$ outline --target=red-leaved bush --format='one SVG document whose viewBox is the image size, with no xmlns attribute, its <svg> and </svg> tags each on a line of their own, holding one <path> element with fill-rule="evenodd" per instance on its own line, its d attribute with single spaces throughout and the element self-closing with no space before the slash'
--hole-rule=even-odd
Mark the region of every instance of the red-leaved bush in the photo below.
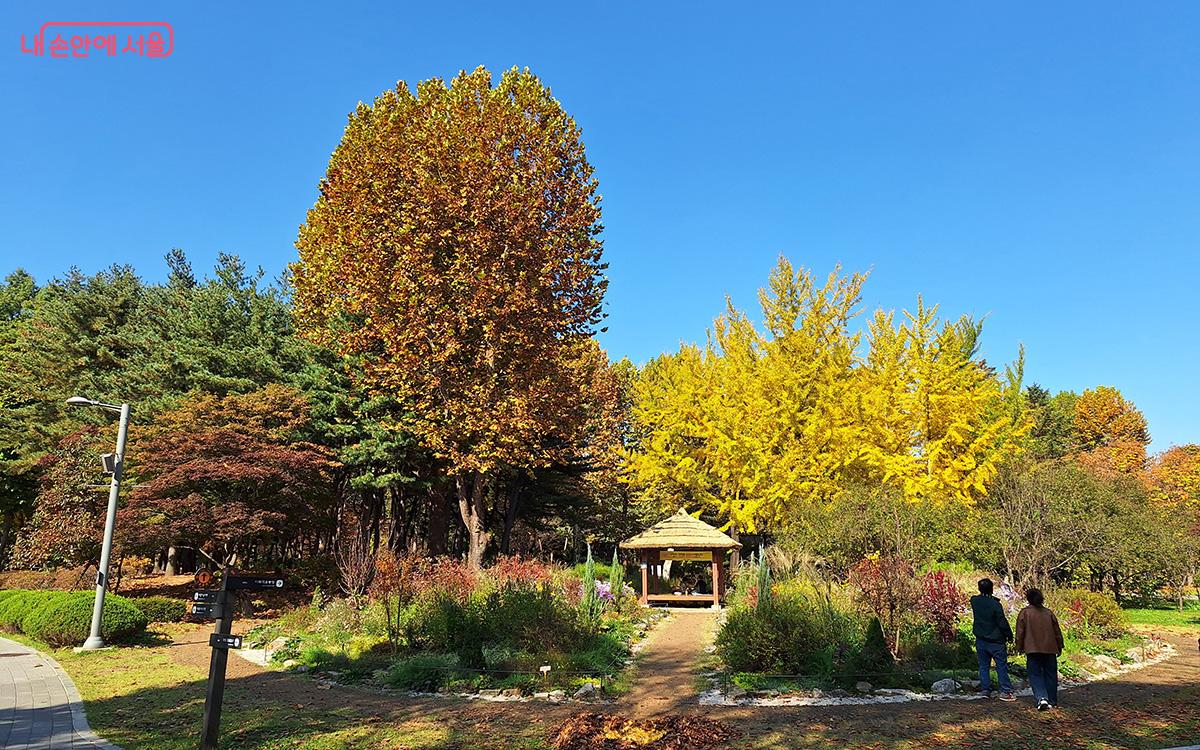
<svg viewBox="0 0 1200 750">
<path fill-rule="evenodd" d="M 520 558 L 519 556 L 501 556 L 496 561 L 486 572 L 498 586 L 537 586 L 553 581 L 554 568 L 540 561 Z"/>
<path fill-rule="evenodd" d="M 954 641 L 957 620 L 967 602 L 967 597 L 950 576 L 944 571 L 939 570 L 926 574 L 921 581 L 921 592 L 917 607 L 934 628 L 938 639 L 943 643 L 950 643 Z"/>
<path fill-rule="evenodd" d="M 465 602 L 475 590 L 479 583 L 479 573 L 465 561 L 443 557 L 432 561 L 422 582 L 422 589 L 436 591 L 460 602 Z"/>
<path fill-rule="evenodd" d="M 909 563 L 898 557 L 865 558 L 851 569 L 848 581 L 858 589 L 862 600 L 879 620 L 893 654 L 897 651 L 900 625 L 906 614 L 913 608 L 919 596 L 915 572 Z"/>
</svg>

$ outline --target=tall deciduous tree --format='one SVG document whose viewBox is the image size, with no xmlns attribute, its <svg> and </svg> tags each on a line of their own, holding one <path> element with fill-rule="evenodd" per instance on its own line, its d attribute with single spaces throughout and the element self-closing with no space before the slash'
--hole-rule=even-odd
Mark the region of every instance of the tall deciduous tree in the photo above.
<svg viewBox="0 0 1200 750">
<path fill-rule="evenodd" d="M 298 321 L 307 336 L 363 361 L 362 380 L 406 404 L 405 423 L 447 466 L 455 481 L 459 509 L 470 538 L 469 560 L 478 566 L 491 539 L 487 519 L 499 475 L 554 464 L 573 443 L 584 420 L 578 369 L 571 366 L 599 322 L 606 281 L 602 276 L 599 194 L 577 125 L 530 71 L 509 70 L 493 88 L 490 74 L 482 68 L 458 76 L 448 85 L 438 79 L 422 82 L 414 93 L 403 83 L 351 114 L 343 139 L 333 155 L 317 201 L 298 237 L 299 262 L 292 267 Z"/>
<path fill-rule="evenodd" d="M 833 272 L 823 284 L 781 258 L 760 298 L 766 331 L 761 331 L 733 305 L 716 321 L 705 348 L 687 345 L 648 364 L 636 382 L 633 415 L 635 439 L 628 460 L 628 478 L 643 498 L 662 507 L 681 501 L 720 517 L 734 530 L 782 529 L 816 504 L 828 504 L 848 490 L 883 486 L 909 502 L 959 501 L 967 505 L 982 497 L 1001 463 L 1021 450 L 1028 423 L 1020 391 L 1021 359 L 1000 378 L 976 356 L 981 325 L 968 319 L 944 323 L 923 303 L 898 326 L 893 315 L 878 313 L 869 325 L 868 351 L 859 355 L 860 336 L 851 329 L 866 276 Z"/>
<path fill-rule="evenodd" d="M 954 322 L 938 320 L 936 307 L 927 307 L 919 298 L 916 313 L 905 313 L 905 321 L 897 325 L 892 314 L 879 311 L 869 325 L 869 349 L 864 366 L 858 372 L 861 382 L 856 398 L 857 420 L 862 426 L 863 445 L 860 463 L 877 481 L 898 486 L 907 498 L 972 502 L 982 497 L 1004 461 L 1020 452 L 1029 425 L 1021 394 L 1023 354 L 1001 380 L 976 356 L 983 324 L 965 316 Z"/>
<path fill-rule="evenodd" d="M 1143 414 L 1114 387 L 1101 386 L 1083 392 L 1076 401 L 1074 427 L 1077 445 L 1082 454 L 1081 458 L 1094 469 L 1136 474 L 1144 468 L 1146 461 L 1146 448 L 1150 441 L 1146 420 Z"/>
</svg>

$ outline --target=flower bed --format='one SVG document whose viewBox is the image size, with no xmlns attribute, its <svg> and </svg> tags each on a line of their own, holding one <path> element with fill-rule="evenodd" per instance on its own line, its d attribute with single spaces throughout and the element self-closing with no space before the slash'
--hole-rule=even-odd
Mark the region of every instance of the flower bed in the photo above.
<svg viewBox="0 0 1200 750">
<path fill-rule="evenodd" d="M 370 596 L 317 601 L 250 632 L 247 644 L 261 650 L 262 660 L 282 668 L 313 673 L 323 680 L 371 685 L 380 689 L 406 692 L 466 694 L 493 700 L 525 698 L 537 694 L 553 699 L 612 691 L 629 658 L 631 645 L 644 631 L 646 615 L 631 589 L 618 581 L 598 581 L 594 565 L 582 572 L 512 558 L 502 559 L 490 568 L 479 572 L 453 560 L 426 561 L 402 558 L 382 561 Z"/>
<path fill-rule="evenodd" d="M 716 648 L 721 668 L 710 675 L 712 687 L 702 702 L 722 702 L 793 705 L 819 705 L 890 702 L 979 696 L 978 671 L 966 594 L 949 572 L 934 570 L 921 575 L 900 561 L 867 559 L 854 568 L 846 581 L 814 580 L 798 576 L 775 582 L 765 564 L 741 572 L 736 579 L 732 604 L 717 635 Z M 1059 666 L 1066 685 L 1096 679 L 1161 660 L 1171 653 L 1169 645 L 1129 632 L 1120 608 L 1106 595 L 1077 590 L 1052 591 L 1049 601 L 1064 627 L 1066 645 Z M 1012 620 L 1022 604 L 1009 586 L 998 586 L 997 593 Z M 1009 670 L 1017 687 L 1024 688 L 1025 658 L 1014 654 L 1009 657 Z"/>
</svg>

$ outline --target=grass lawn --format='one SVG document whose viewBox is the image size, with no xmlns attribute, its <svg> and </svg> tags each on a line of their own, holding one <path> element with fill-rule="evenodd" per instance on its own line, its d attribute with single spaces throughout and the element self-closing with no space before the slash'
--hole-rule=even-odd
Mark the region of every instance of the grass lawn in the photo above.
<svg viewBox="0 0 1200 750">
<path fill-rule="evenodd" d="M 1052 716 L 1038 714 L 1027 701 L 1011 704 L 981 701 L 868 707 L 754 711 L 739 707 L 712 707 L 690 713 L 722 721 L 742 733 L 728 746 L 737 750 L 807 750 L 830 747 L 879 750 L 926 750 L 931 747 L 984 747 L 1007 750 L 1029 747 L 1030 737 L 1042 736 L 1043 746 L 1076 750 L 1140 750 L 1188 743 L 1200 735 L 1200 688 L 1195 682 L 1196 657 L 1185 656 L 1154 668 L 1154 674 L 1139 679 L 1137 673 L 1068 694 L 1062 711 Z M 489 703 L 442 699 L 412 699 L 338 687 L 322 689 L 317 681 L 254 668 L 232 657 L 222 725 L 223 749 L 253 750 L 377 748 L 383 750 L 547 750 L 551 729 L 585 708 L 577 704 Z M 204 631 L 179 626 L 152 632 L 141 645 L 97 652 L 50 651 L 73 678 L 85 701 L 89 721 L 97 733 L 128 750 L 191 750 L 197 746 L 203 704 L 208 650 Z"/>
<path fill-rule="evenodd" d="M 276 675 L 249 677 L 232 674 L 227 681 L 221 732 L 222 748 L 249 750 L 383 748 L 390 750 L 432 750 L 436 748 L 545 748 L 546 727 L 539 723 L 525 722 L 502 727 L 453 722 L 405 706 L 388 716 L 387 704 L 402 704 L 400 700 L 368 696 L 368 701 L 343 700 L 334 690 L 320 690 L 314 682 Z M 180 659 L 173 649 L 190 648 L 198 654 L 208 650 L 170 644 L 170 631 L 151 632 L 143 645 L 76 654 L 69 650 L 56 650 L 23 637 L 5 635 L 52 654 L 73 679 L 85 703 L 89 724 L 98 734 L 127 750 L 193 750 L 198 745 L 208 666 Z M 231 674 L 238 657 L 230 657 Z M 463 706 L 463 713 L 469 714 L 474 706 Z"/>
<path fill-rule="evenodd" d="M 1167 603 L 1147 608 L 1132 608 L 1124 610 L 1130 623 L 1136 625 L 1153 626 L 1192 629 L 1200 629 L 1200 604 L 1192 602 L 1186 605 L 1181 612 L 1176 605 Z"/>
</svg>

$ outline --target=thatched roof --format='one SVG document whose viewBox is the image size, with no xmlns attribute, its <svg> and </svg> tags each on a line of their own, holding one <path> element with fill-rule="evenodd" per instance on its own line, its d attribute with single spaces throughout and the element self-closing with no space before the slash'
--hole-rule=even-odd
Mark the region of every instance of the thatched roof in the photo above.
<svg viewBox="0 0 1200 750">
<path fill-rule="evenodd" d="M 691 549 L 721 549 L 740 548 L 741 544 L 715 528 L 693 517 L 681 508 L 677 513 L 619 544 L 622 549 L 664 549 L 668 548 Z"/>
</svg>

